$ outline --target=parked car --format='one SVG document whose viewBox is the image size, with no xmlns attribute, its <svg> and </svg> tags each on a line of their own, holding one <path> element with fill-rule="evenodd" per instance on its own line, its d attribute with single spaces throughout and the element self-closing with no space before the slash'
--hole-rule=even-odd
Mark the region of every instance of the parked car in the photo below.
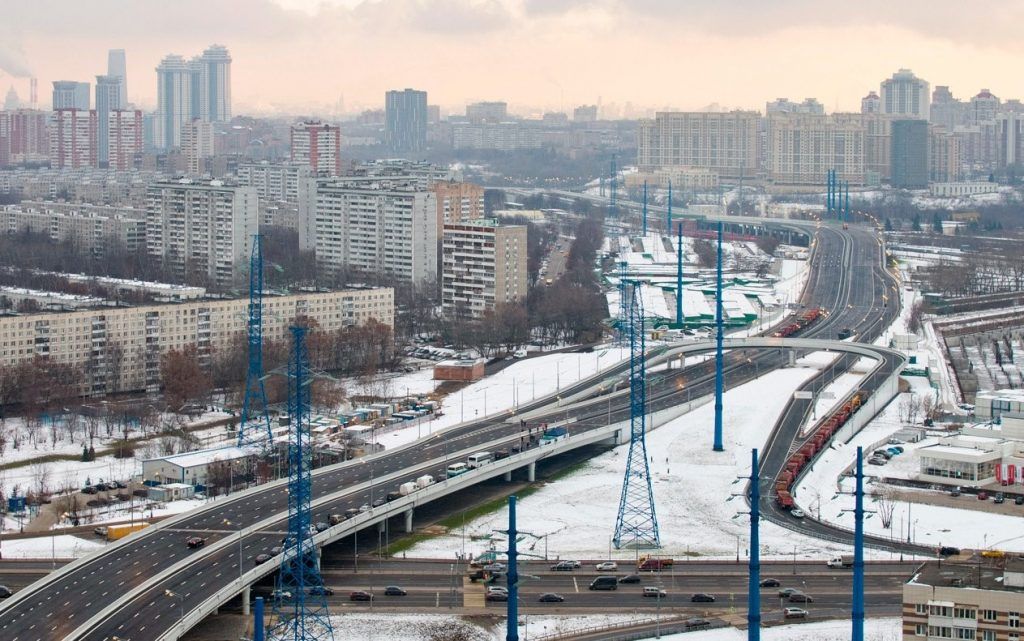
<svg viewBox="0 0 1024 641">
<path fill-rule="evenodd" d="M 710 594 L 704 593 L 697 593 L 692 595 L 690 601 L 692 602 L 707 603 L 711 603 L 715 602 L 715 596 Z"/>
<path fill-rule="evenodd" d="M 631 575 L 626 575 L 618 579 L 619 584 L 639 584 L 641 581 L 641 577 L 636 574 L 629 574 Z"/>
<path fill-rule="evenodd" d="M 789 595 L 788 601 L 794 603 L 811 603 L 815 600 L 811 596 L 806 594 L 802 592 L 797 591 Z"/>
<path fill-rule="evenodd" d="M 556 602 L 558 603 L 566 601 L 564 597 L 558 594 L 552 593 L 545 593 L 539 596 L 538 602 L 551 603 Z"/>
<path fill-rule="evenodd" d="M 1005 496 L 1003 492 L 997 492 L 994 497 L 993 499 L 994 503 L 999 504 L 1001 504 L 1005 502 Z"/>
<path fill-rule="evenodd" d="M 808 611 L 801 608 L 795 607 L 788 607 L 784 609 L 784 618 L 788 619 L 797 618 L 806 618 L 808 615 Z"/>
<path fill-rule="evenodd" d="M 406 596 L 407 594 L 406 590 L 398 586 L 393 585 L 385 587 L 384 594 L 387 596 Z"/>
<path fill-rule="evenodd" d="M 92 486 L 84 486 L 81 491 L 83 494 L 94 495 L 98 492 L 96 488 Z"/>
<path fill-rule="evenodd" d="M 760 581 L 760 587 L 779 587 L 781 584 L 779 580 L 774 578 L 765 578 Z"/>
<path fill-rule="evenodd" d="M 872 452 L 872 457 L 881 457 L 887 460 L 892 458 L 893 454 L 888 451 L 884 449 L 878 449 Z"/>
<path fill-rule="evenodd" d="M 99 526 L 93 529 L 94 535 L 101 537 L 106 537 L 108 534 L 108 528 L 105 526 Z"/>
<path fill-rule="evenodd" d="M 668 593 L 663 589 L 658 587 L 652 586 L 647 586 L 643 588 L 643 597 L 666 598 Z"/>
<path fill-rule="evenodd" d="M 959 497 L 961 494 L 961 488 L 958 486 L 955 487 L 950 490 L 950 496 L 955 497 Z"/>
<path fill-rule="evenodd" d="M 605 561 L 607 562 L 598 563 L 596 566 L 596 570 L 600 572 L 607 571 L 615 571 L 618 567 L 616 562 L 612 561 Z"/>
<path fill-rule="evenodd" d="M 988 493 L 984 491 L 979 491 L 977 494 L 977 499 L 980 500 L 987 500 L 988 498 Z"/>
<path fill-rule="evenodd" d="M 189 548 L 197 548 L 201 547 L 205 545 L 205 539 L 201 537 L 195 536 L 186 538 L 186 543 Z"/>
<path fill-rule="evenodd" d="M 790 511 L 790 513 L 794 518 L 801 519 L 805 517 L 805 512 L 801 509 L 795 508 Z"/>
<path fill-rule="evenodd" d="M 871 465 L 882 466 L 886 465 L 887 461 L 886 459 L 879 457 L 871 457 L 867 463 Z"/>
<path fill-rule="evenodd" d="M 560 561 L 550 567 L 551 571 L 571 571 L 575 569 L 575 567 L 572 562 L 568 561 Z"/>
<path fill-rule="evenodd" d="M 1014 501 L 1015 505 L 1024 505 L 1024 495 L 1019 495 L 1014 498 Z"/>
<path fill-rule="evenodd" d="M 368 602 L 373 600 L 373 595 L 368 592 L 359 590 L 361 591 L 354 591 L 350 593 L 349 598 L 350 601 L 363 601 Z"/>
<path fill-rule="evenodd" d="M 309 589 L 309 594 L 316 596 L 333 596 L 335 593 L 333 589 L 325 586 L 315 586 Z"/>
<path fill-rule="evenodd" d="M 121 481 L 115 481 L 114 483 L 117 489 L 127 489 L 127 484 Z"/>
<path fill-rule="evenodd" d="M 255 564 L 259 565 L 264 563 L 268 561 L 272 558 L 270 554 L 263 553 L 258 555 L 254 558 Z"/>
</svg>

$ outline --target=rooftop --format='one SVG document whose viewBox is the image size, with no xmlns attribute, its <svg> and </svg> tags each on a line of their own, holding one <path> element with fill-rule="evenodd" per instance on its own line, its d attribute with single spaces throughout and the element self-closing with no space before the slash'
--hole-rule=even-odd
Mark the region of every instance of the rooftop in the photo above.
<svg viewBox="0 0 1024 641">
<path fill-rule="evenodd" d="M 926 561 L 908 583 L 940 587 L 960 587 L 1024 593 L 1024 588 L 1007 586 L 1004 580 L 1004 573 L 1024 573 L 1024 560 L 1020 557 L 988 558 L 981 557 L 976 553 L 967 558 L 963 555 L 956 561 L 947 560 L 940 563 L 936 561 Z"/>
<path fill-rule="evenodd" d="M 146 460 L 149 461 L 162 460 L 184 468 L 189 468 L 204 465 L 218 461 L 230 461 L 249 457 L 258 453 L 257 449 L 250 447 L 230 446 L 189 452 Z"/>
</svg>

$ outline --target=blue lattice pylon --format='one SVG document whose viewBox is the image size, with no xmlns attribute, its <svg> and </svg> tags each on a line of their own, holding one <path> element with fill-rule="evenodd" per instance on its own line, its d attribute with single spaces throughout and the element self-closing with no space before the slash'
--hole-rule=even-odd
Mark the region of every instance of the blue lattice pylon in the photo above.
<svg viewBox="0 0 1024 641">
<path fill-rule="evenodd" d="M 292 326 L 290 330 L 293 336 L 293 348 L 288 370 L 288 407 L 291 425 L 288 447 L 289 473 L 289 506 L 288 535 L 285 541 L 274 604 L 275 622 L 269 638 L 275 641 L 314 641 L 333 640 L 333 633 L 319 566 L 319 554 L 312 537 L 311 520 L 312 451 L 310 433 L 310 388 L 311 380 L 305 343 L 306 328 Z"/>
<path fill-rule="evenodd" d="M 655 548 L 660 547 L 660 539 L 645 441 L 646 413 L 646 381 L 645 364 L 644 315 L 639 282 L 633 282 L 629 311 L 630 371 L 630 446 L 613 541 L 617 549 L 624 547 Z"/>
<path fill-rule="evenodd" d="M 261 246 L 261 236 L 257 233 L 254 237 L 250 263 L 249 282 L 250 280 L 247 331 L 248 362 L 245 392 L 238 434 L 238 445 L 243 445 L 263 442 L 269 445 L 271 437 L 271 428 L 263 379 L 262 328 L 263 264 Z"/>
<path fill-rule="evenodd" d="M 619 308 L 617 330 L 619 344 L 625 346 L 628 341 L 629 307 L 628 303 L 629 285 L 627 281 L 627 271 L 628 263 L 625 261 L 620 261 L 619 266 L 619 280 L 618 284 L 619 296 Z"/>
</svg>

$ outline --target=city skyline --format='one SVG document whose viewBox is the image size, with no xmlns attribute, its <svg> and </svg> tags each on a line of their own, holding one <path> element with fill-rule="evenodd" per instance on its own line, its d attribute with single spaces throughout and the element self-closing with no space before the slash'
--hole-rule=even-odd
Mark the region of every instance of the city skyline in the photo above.
<svg viewBox="0 0 1024 641">
<path fill-rule="evenodd" d="M 155 68 L 166 54 L 201 50 L 213 42 L 224 43 L 233 56 L 232 88 L 235 113 L 354 113 L 366 108 L 382 108 L 386 90 L 410 85 L 427 91 L 446 114 L 478 100 L 507 100 L 512 113 L 524 115 L 550 110 L 569 112 L 578 104 L 632 105 L 635 114 L 664 108 L 701 109 L 713 102 L 728 108 L 763 109 L 766 100 L 817 98 L 828 111 L 858 111 L 859 100 L 902 67 L 935 85 L 949 85 L 957 97 L 969 97 L 986 87 L 1002 98 L 1024 95 L 1024 81 L 1011 72 L 1010 62 L 1018 47 L 1008 26 L 1024 12 L 1023 2 L 990 3 L 983 17 L 962 16 L 953 2 L 905 3 L 896 8 L 872 1 L 854 16 L 841 11 L 836 3 L 781 2 L 770 12 L 698 4 L 684 9 L 668 2 L 490 0 L 383 1 L 341 0 L 321 4 L 312 0 L 231 0 L 189 7 L 193 0 L 167 7 L 102 0 L 87 7 L 60 5 L 67 20 L 48 21 L 56 9 L 43 3 L 15 7 L 0 36 L 0 88 L 12 84 L 25 101 L 31 74 L 44 86 L 56 79 L 90 80 L 103 68 L 108 49 L 123 48 L 127 51 L 128 100 L 148 110 L 156 106 Z M 137 24 L 161 24 L 157 33 L 143 33 Z"/>
</svg>

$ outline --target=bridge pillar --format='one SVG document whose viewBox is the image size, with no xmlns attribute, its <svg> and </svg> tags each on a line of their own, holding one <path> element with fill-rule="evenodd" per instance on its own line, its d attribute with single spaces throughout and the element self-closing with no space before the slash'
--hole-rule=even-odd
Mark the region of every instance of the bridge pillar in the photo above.
<svg viewBox="0 0 1024 641">
<path fill-rule="evenodd" d="M 377 525 L 378 532 L 382 533 L 385 532 L 386 528 L 386 520 L 382 520 L 384 521 L 380 521 Z"/>
<path fill-rule="evenodd" d="M 504 472 L 504 480 L 507 482 L 511 482 L 512 478 L 512 472 L 511 470 Z"/>
<path fill-rule="evenodd" d="M 241 592 L 242 610 L 243 615 L 247 616 L 251 613 L 250 608 L 251 586 L 250 585 L 246 585 Z"/>
<path fill-rule="evenodd" d="M 532 462 L 528 464 L 527 469 L 528 482 L 534 482 L 535 480 L 536 462 Z"/>
<path fill-rule="evenodd" d="M 404 512 L 405 522 L 405 533 L 413 533 L 413 509 L 409 509 Z"/>
</svg>

